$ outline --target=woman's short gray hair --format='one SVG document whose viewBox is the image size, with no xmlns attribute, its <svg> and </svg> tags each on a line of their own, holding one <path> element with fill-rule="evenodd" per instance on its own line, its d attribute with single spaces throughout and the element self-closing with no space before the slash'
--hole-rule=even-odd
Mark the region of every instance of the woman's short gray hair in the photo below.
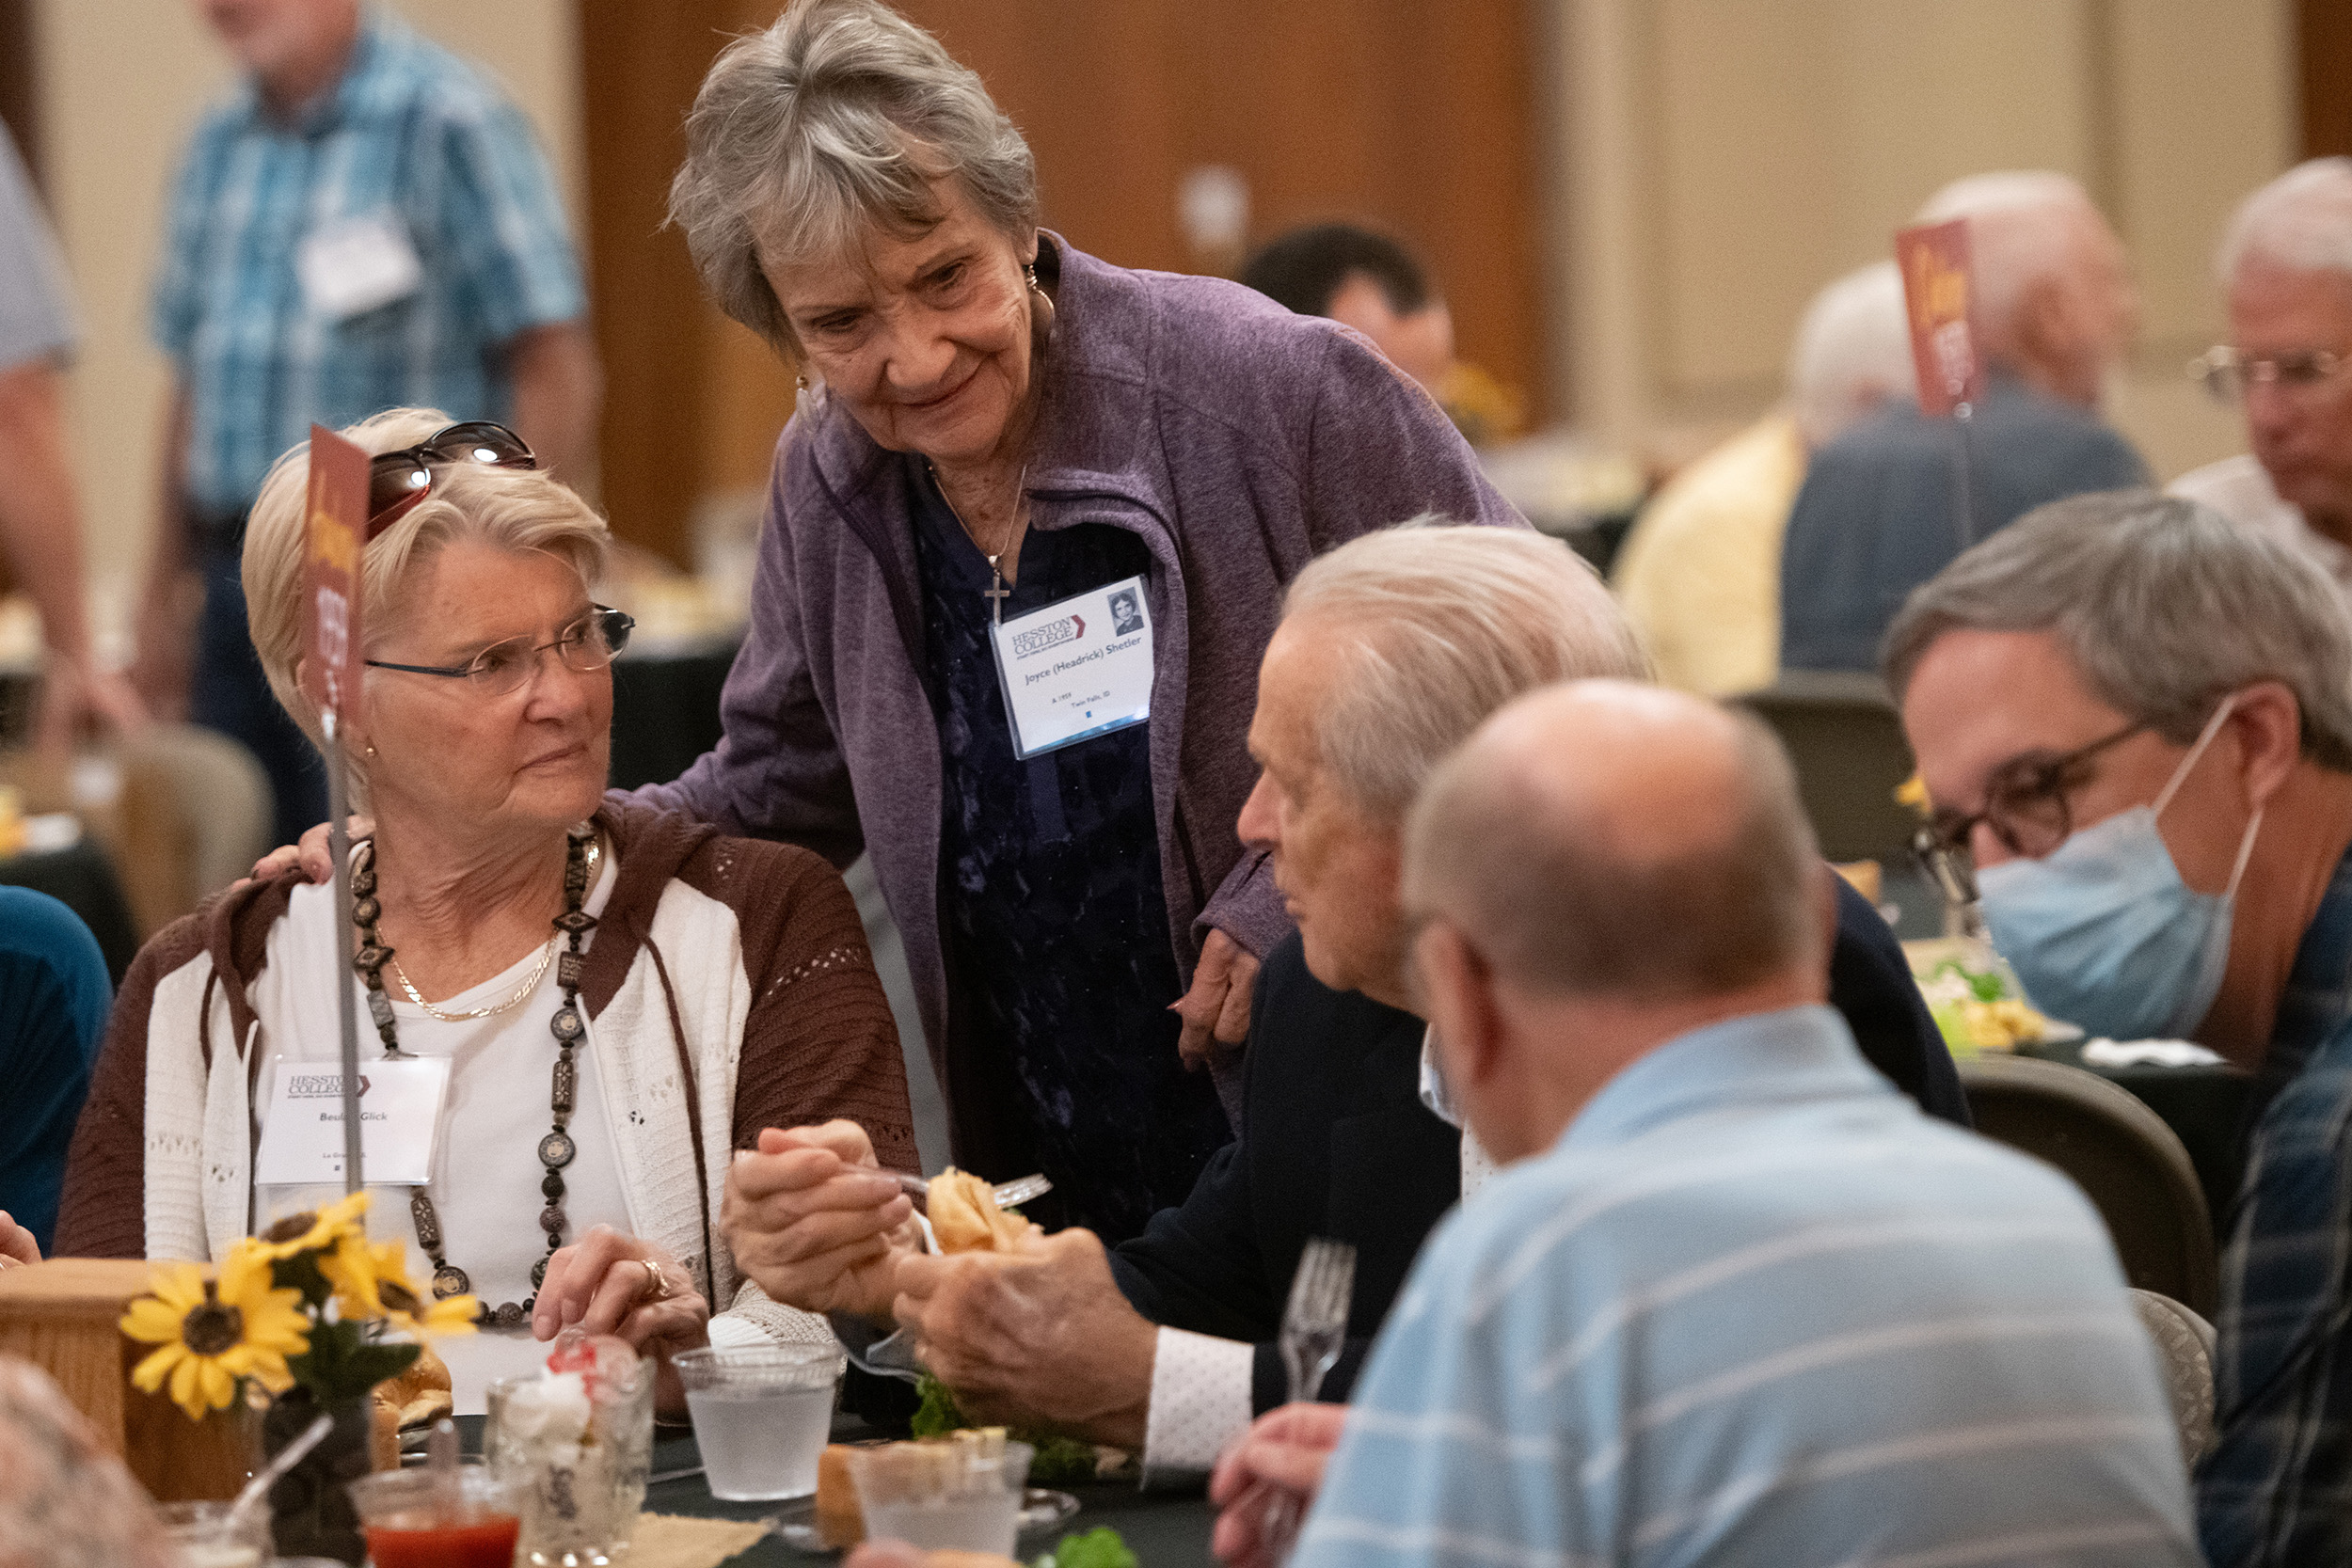
<svg viewBox="0 0 2352 1568">
<path fill-rule="evenodd" d="M 1360 807 L 1382 821 L 1401 823 L 1424 779 L 1491 713 L 1517 696 L 1555 681 L 1583 677 L 1649 678 L 1647 660 L 1631 627 L 1592 567 L 1561 542 L 1528 530 L 1454 524 L 1432 515 L 1357 538 L 1308 564 L 1287 590 L 1283 620 L 1330 619 L 1346 649 L 1343 670 L 1314 721 L 1316 758 Z"/>
<path fill-rule="evenodd" d="M 942 216 L 933 183 L 953 178 L 986 222 L 1024 245 L 1039 222 L 1035 164 L 1030 149 L 975 72 L 956 62 L 935 38 L 876 0 L 797 0 L 773 25 L 732 42 L 707 73 L 686 121 L 688 152 L 670 188 L 669 219 L 683 230 L 704 284 L 722 309 L 793 359 L 799 345 L 761 267 L 761 257 L 783 263 L 843 254 L 871 229 L 907 237 L 927 231 Z"/>
<path fill-rule="evenodd" d="M 1886 678 L 1899 702 L 1928 648 L 1952 629 L 2053 632 L 2100 701 L 2179 744 L 2192 743 L 2224 695 L 2263 680 L 2284 683 L 2298 699 L 2304 756 L 2335 771 L 2352 771 L 2352 625 L 2338 588 L 2303 558 L 2197 502 L 2143 490 L 2088 494 L 2042 506 L 1964 553 L 1912 594 L 1889 630 L 1881 655 Z"/>
<path fill-rule="evenodd" d="M 569 564 L 591 589 L 601 575 L 611 547 L 608 525 L 577 493 L 546 472 L 455 464 L 437 468 L 431 492 L 363 547 L 358 576 L 362 636 L 382 631 L 408 575 L 453 541 L 469 538 L 515 552 L 543 552 Z M 250 634 L 273 694 L 314 743 L 324 743 L 319 712 L 297 683 L 302 649 L 309 444 L 306 440 L 283 453 L 265 477 L 248 517 L 240 564 Z M 380 413 L 340 433 L 373 455 L 423 442 L 452 420 L 437 409 L 401 408 Z M 365 806 L 367 783 L 364 757 L 351 757 L 355 807 Z"/>
</svg>

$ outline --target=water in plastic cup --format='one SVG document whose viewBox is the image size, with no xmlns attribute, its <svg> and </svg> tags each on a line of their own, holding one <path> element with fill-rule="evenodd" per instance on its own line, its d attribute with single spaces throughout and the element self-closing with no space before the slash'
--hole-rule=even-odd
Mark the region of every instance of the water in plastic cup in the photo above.
<svg viewBox="0 0 2352 1568">
<path fill-rule="evenodd" d="M 228 1501 L 193 1501 L 161 1505 L 158 1511 L 185 1568 L 258 1568 L 273 1556 L 267 1509 L 259 1509 L 244 1519 L 233 1518 Z"/>
<path fill-rule="evenodd" d="M 1009 1557 L 1013 1554 L 1032 1448 L 1017 1442 L 1005 1442 L 998 1459 L 952 1466 L 953 1479 L 942 1485 L 939 1466 L 908 1463 L 907 1451 L 925 1445 L 898 1444 L 852 1450 L 848 1461 L 869 1540 L 895 1540 L 927 1549 L 947 1548 Z"/>
<path fill-rule="evenodd" d="M 828 1344 L 697 1349 L 675 1356 L 709 1490 L 715 1498 L 735 1501 L 771 1500 L 807 1497 L 816 1491 L 818 1458 L 828 1439 L 835 1392 L 846 1360 L 838 1346 Z"/>
</svg>

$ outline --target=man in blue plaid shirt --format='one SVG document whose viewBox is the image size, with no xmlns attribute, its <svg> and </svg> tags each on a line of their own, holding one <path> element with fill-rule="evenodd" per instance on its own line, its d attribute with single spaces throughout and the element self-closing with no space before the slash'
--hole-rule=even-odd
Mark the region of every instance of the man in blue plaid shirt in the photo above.
<svg viewBox="0 0 2352 1568">
<path fill-rule="evenodd" d="M 2201 1537 L 2213 1568 L 2352 1560 L 2352 626 L 2336 589 L 2290 548 L 2185 499 L 2118 491 L 2045 506 L 1966 554 L 1915 594 L 1888 636 L 1885 663 L 1936 812 L 1941 850 L 1959 877 L 1973 871 L 1994 942 L 2042 1006 L 2098 1035 L 2190 1035 L 2257 1075 L 2252 1129 L 2223 1258 L 2214 1445 L 2196 1469 Z"/>
<path fill-rule="evenodd" d="M 278 842 L 289 842 L 325 815 L 324 778 L 314 753 L 271 697 L 248 641 L 238 567 L 244 515 L 271 464 L 315 422 L 337 428 L 395 404 L 440 407 L 453 420 L 490 419 L 512 424 L 549 468 L 576 477 L 589 453 L 600 389 L 580 272 L 548 167 L 521 116 L 481 71 L 358 0 L 206 0 L 205 10 L 249 79 L 200 124 L 177 177 L 151 326 L 177 373 L 167 436 L 165 504 L 141 627 L 140 677 L 168 708 L 185 689 L 191 718 L 251 746 L 272 776 Z M 175 602 L 184 572 L 200 571 L 206 590 L 191 679 Z"/>
</svg>

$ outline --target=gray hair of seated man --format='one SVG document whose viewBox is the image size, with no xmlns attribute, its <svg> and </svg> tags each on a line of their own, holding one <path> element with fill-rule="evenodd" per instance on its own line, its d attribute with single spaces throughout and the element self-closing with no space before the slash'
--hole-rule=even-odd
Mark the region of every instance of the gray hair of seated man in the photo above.
<svg viewBox="0 0 2352 1568">
<path fill-rule="evenodd" d="M 876 0 L 797 0 L 771 26 L 734 41 L 711 66 L 686 121 L 688 153 L 670 188 L 669 220 L 683 230 L 704 285 L 727 315 L 758 332 L 788 358 L 798 358 L 798 342 L 761 269 L 761 254 L 786 263 L 845 254 L 869 231 L 918 236 L 940 218 L 933 182 L 952 178 L 986 222 L 1024 245 L 1038 223 L 1034 155 L 975 72 L 958 63 L 931 35 Z"/>
<path fill-rule="evenodd" d="M 2048 170 L 2013 170 L 1970 175 L 1942 187 L 1919 209 L 1915 221 L 1922 223 L 1968 218 L 1972 269 L 1977 293 L 1975 317 L 1991 346 L 2007 341 L 2020 309 L 2039 282 L 2061 273 L 2076 259 L 2073 239 L 2084 217 L 2104 227 L 2106 222 L 2083 187 L 2073 178 Z"/>
<path fill-rule="evenodd" d="M 1791 765 L 1777 740 L 1753 716 L 1678 693 L 1659 695 L 1690 707 L 1693 721 L 1724 727 L 1723 783 L 1713 809 L 1672 823 L 1670 853 L 1629 854 L 1612 828 L 1625 813 L 1595 804 L 1529 767 L 1502 764 L 1474 739 L 1436 768 L 1411 812 L 1406 825 L 1403 896 L 1409 921 L 1443 917 L 1502 977 L 1539 994 L 1674 1002 L 1727 994 L 1823 961 L 1822 866 Z"/>
<path fill-rule="evenodd" d="M 1820 290 L 1808 306 L 1794 339 L 1788 372 L 1791 409 L 1807 447 L 1819 450 L 1891 397 L 1915 397 L 1915 377 L 1900 272 L 1889 260 L 1851 271 Z"/>
<path fill-rule="evenodd" d="M 2216 258 L 2217 275 L 2226 289 L 2244 261 L 2257 257 L 2294 271 L 2337 271 L 2352 275 L 2352 158 L 2337 156 L 2306 161 L 2256 190 L 2240 205 L 2227 228 Z"/>
<path fill-rule="evenodd" d="M 1962 629 L 2052 632 L 2100 701 L 2182 746 L 2193 742 L 2224 695 L 2260 681 L 2279 681 L 2294 691 L 2301 711 L 2302 754 L 2333 770 L 2352 771 L 2352 625 L 2339 589 L 2303 558 L 2201 504 L 2143 489 L 2084 495 L 2042 506 L 1962 555 L 1909 596 L 1882 645 L 1882 668 L 1899 702 L 1928 648 L 1947 632 Z"/>
<path fill-rule="evenodd" d="M 1527 530 L 1457 525 L 1428 514 L 1393 528 L 1360 536 L 1311 562 L 1292 583 L 1284 603 L 1284 623 L 1313 617 L 1346 647 L 1345 665 L 1316 716 L 1317 758 L 1360 807 L 1379 820 L 1400 823 L 1428 772 L 1494 710 L 1524 691 L 1563 679 L 1595 676 L 1647 679 L 1648 665 L 1635 634 L 1593 568 L 1561 542 Z"/>
</svg>

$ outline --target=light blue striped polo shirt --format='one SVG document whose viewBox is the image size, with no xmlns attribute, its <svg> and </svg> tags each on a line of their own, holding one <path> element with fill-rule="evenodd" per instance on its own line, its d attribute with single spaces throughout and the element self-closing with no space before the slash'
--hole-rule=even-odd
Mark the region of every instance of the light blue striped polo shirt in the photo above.
<svg viewBox="0 0 2352 1568">
<path fill-rule="evenodd" d="M 1666 1043 L 1610 1081 L 1549 1151 L 1504 1171 L 1433 1235 L 1376 1345 L 1295 1560 L 1299 1568 L 1402 1563 L 1529 1565 L 1862 1564 L 2193 1565 L 2199 1559 L 2176 1433 L 2153 1356 L 2099 1218 L 2069 1180 L 2043 1164 L 1926 1117 L 1863 1062 L 1838 1013 L 1815 1006 L 1708 1027 Z"/>
<path fill-rule="evenodd" d="M 580 318 L 586 306 L 580 273 L 549 170 L 519 112 L 473 67 L 370 6 L 349 67 L 327 99 L 291 127 L 270 119 L 249 83 L 204 119 L 178 174 L 151 313 L 154 341 L 176 363 L 192 415 L 185 474 L 190 500 L 207 514 L 248 507 L 271 464 L 316 422 L 338 428 L 394 405 L 438 406 L 456 420 L 510 418 L 511 381 L 499 348 L 525 328 Z M 398 226 L 420 261 L 422 280 L 409 294 L 336 320 L 306 299 L 295 260 L 304 238 L 349 220 L 381 217 Z"/>
</svg>

